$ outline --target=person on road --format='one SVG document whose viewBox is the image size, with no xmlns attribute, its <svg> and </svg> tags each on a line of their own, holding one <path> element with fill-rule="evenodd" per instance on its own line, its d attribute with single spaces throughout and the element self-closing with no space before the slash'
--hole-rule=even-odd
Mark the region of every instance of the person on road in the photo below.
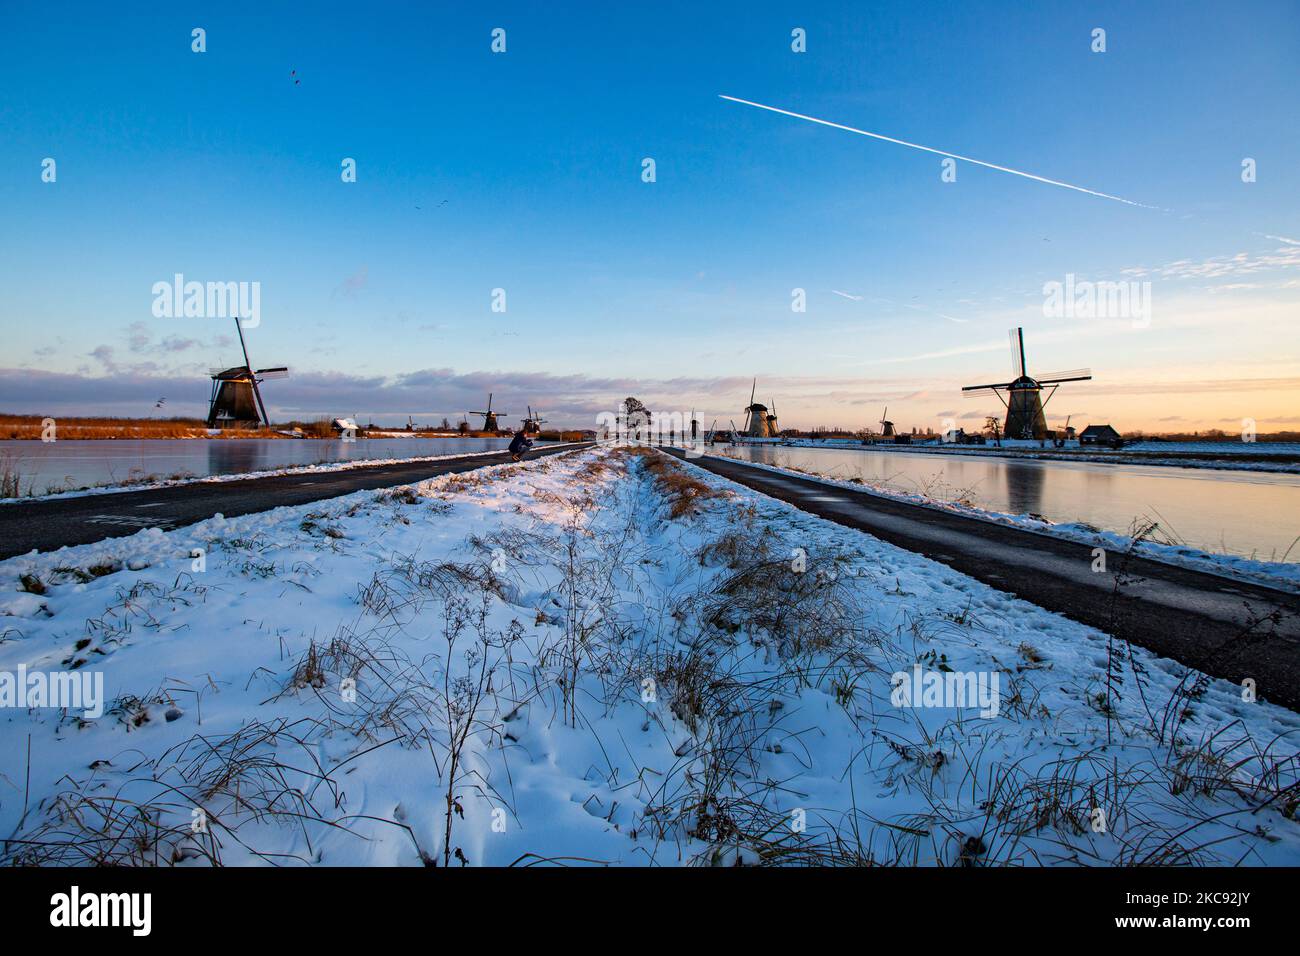
<svg viewBox="0 0 1300 956">
<path fill-rule="evenodd" d="M 517 462 L 521 460 L 524 453 L 532 447 L 532 443 L 524 431 L 516 433 L 509 446 L 509 451 L 511 460 Z"/>
</svg>

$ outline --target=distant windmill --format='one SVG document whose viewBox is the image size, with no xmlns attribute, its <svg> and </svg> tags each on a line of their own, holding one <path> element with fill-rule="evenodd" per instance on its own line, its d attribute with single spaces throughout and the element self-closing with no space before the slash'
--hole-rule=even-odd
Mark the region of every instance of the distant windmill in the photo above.
<svg viewBox="0 0 1300 956">
<path fill-rule="evenodd" d="M 1087 368 L 1030 377 L 1027 372 L 1022 328 L 1014 328 L 1009 332 L 1012 355 L 1012 380 L 1008 382 L 963 387 L 962 392 L 977 394 L 995 393 L 1006 409 L 1003 436 L 1008 439 L 1037 440 L 1046 438 L 1048 433 L 1044 412 L 1044 407 L 1062 382 L 1089 380 L 1093 377 Z M 1050 386 L 1045 399 L 1042 394 L 1045 386 Z"/>
<path fill-rule="evenodd" d="M 243 366 L 212 371 L 211 377 L 213 382 L 207 424 L 209 428 L 271 425 L 258 387 L 263 380 L 284 378 L 288 376 L 287 366 L 252 370 L 239 319 L 235 318 L 236 325 L 245 362 Z"/>
<path fill-rule="evenodd" d="M 771 424 L 767 407 L 754 401 L 754 397 L 756 390 L 756 377 L 751 390 L 751 400 L 745 410 L 747 414 L 745 432 L 745 436 L 753 438 L 764 438 L 775 437 L 775 431 Z"/>
<path fill-rule="evenodd" d="M 502 411 L 493 412 L 492 408 L 492 393 L 490 393 L 486 411 L 472 411 L 470 414 L 483 415 L 485 419 L 482 431 L 496 432 L 500 430 L 498 423 L 497 415 L 505 415 L 509 413 Z"/>
<path fill-rule="evenodd" d="M 896 437 L 896 432 L 894 423 L 886 418 L 888 409 L 886 405 L 882 414 L 882 418 L 879 423 L 881 426 L 881 433 L 882 437 Z"/>
<path fill-rule="evenodd" d="M 777 437 L 780 430 L 778 423 L 777 413 L 775 407 L 775 402 L 773 399 L 771 407 L 771 411 L 768 417 L 768 426 L 770 431 L 771 437 Z"/>
<path fill-rule="evenodd" d="M 530 405 L 528 405 L 528 416 L 523 420 L 522 429 L 523 433 L 528 434 L 537 434 L 541 431 L 540 426 L 548 421 L 540 416 L 540 414 L 535 415 L 532 410 Z"/>
</svg>

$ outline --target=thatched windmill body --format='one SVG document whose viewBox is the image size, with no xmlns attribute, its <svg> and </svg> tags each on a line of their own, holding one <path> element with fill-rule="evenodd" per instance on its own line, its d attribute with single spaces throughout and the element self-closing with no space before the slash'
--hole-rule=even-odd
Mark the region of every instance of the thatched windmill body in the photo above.
<svg viewBox="0 0 1300 956">
<path fill-rule="evenodd" d="M 1009 332 L 1012 356 L 1012 381 L 963 387 L 962 392 L 969 394 L 995 394 L 1007 409 L 1002 433 L 1004 438 L 1016 440 L 1041 440 L 1048 436 L 1044 407 L 1062 382 L 1090 380 L 1092 376 L 1087 368 L 1034 376 L 1027 374 L 1022 328 L 1014 328 Z"/>
<path fill-rule="evenodd" d="M 259 385 L 263 380 L 288 377 L 288 367 L 276 367 L 252 370 L 239 318 L 235 321 L 245 365 L 211 371 L 212 386 L 207 424 L 209 428 L 261 427 L 270 424 L 260 392 Z"/>
<path fill-rule="evenodd" d="M 756 389 L 756 378 L 751 389 L 751 400 L 745 410 L 747 415 L 745 431 L 746 437 L 755 438 L 768 438 L 775 437 L 775 420 L 770 416 L 767 406 L 753 401 Z"/>
<path fill-rule="evenodd" d="M 879 423 L 881 426 L 881 433 L 882 437 L 896 437 L 896 432 L 894 423 L 886 418 L 888 409 L 886 405 L 882 414 L 882 418 Z"/>
<path fill-rule="evenodd" d="M 541 430 L 540 426 L 548 421 L 540 417 L 540 413 L 535 415 L 532 410 L 530 405 L 528 405 L 528 416 L 523 420 L 522 427 L 523 434 L 539 434 Z"/>
</svg>

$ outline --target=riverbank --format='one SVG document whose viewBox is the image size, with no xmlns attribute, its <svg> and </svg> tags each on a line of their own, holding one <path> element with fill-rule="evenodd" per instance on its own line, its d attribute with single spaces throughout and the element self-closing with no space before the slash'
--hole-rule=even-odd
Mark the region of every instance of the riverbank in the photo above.
<svg viewBox="0 0 1300 956">
<path fill-rule="evenodd" d="M 159 439 L 108 441 L 61 440 L 52 443 L 0 441 L 0 497 L 10 501 L 161 487 L 203 480 L 227 480 L 305 470 L 403 460 L 431 460 L 451 455 L 469 455 L 504 448 L 509 438 L 444 437 L 428 439 L 419 437 L 402 439 L 360 438 L 350 441 L 333 438 L 284 442 L 255 439 L 206 442 Z"/>
<path fill-rule="evenodd" d="M 977 506 L 962 496 L 955 500 L 919 491 L 913 492 L 900 489 L 889 482 L 837 477 L 815 470 L 719 456 L 729 460 L 740 461 L 746 466 L 778 474 L 792 474 L 827 485 L 850 489 L 996 524 L 1004 525 L 1097 547 L 1113 553 L 1133 553 L 1156 561 L 1236 579 L 1278 587 L 1294 592 L 1300 591 L 1300 538 L 1291 539 L 1292 548 L 1282 555 L 1282 560 L 1270 560 L 1204 550 L 1177 540 L 1175 529 L 1162 527 L 1158 521 L 1143 521 L 1142 516 L 1133 515 L 1133 533 L 1102 529 L 1083 522 L 1056 522 L 1037 514 L 1000 512 Z"/>
<path fill-rule="evenodd" d="M 1300 473 L 1300 443 L 1289 442 L 1227 443 L 1207 443 L 1140 442 L 1117 450 L 1086 446 L 1070 449 L 1000 446 L 920 443 L 899 445 L 884 442 L 868 444 L 852 440 L 830 440 L 786 439 L 750 440 L 736 442 L 739 446 L 762 447 L 793 447 L 942 455 L 976 457 L 996 457 L 1027 460 L 1050 460 L 1113 464 L 1131 464 L 1174 467 L 1266 471 L 1282 473 Z"/>
</svg>

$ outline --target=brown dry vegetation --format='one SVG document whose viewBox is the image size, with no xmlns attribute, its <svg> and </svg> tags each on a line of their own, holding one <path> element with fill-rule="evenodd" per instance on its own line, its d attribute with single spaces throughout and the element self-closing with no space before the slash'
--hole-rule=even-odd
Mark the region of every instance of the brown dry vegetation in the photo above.
<svg viewBox="0 0 1300 956">
<path fill-rule="evenodd" d="M 206 425 L 203 420 L 186 418 L 154 419 L 134 419 L 86 417 L 55 417 L 58 438 L 72 440 L 101 439 L 180 439 L 208 437 Z M 27 440 L 39 440 L 43 434 L 42 417 L 31 415 L 0 415 L 0 439 Z M 232 430 L 221 431 L 221 438 L 282 437 L 266 431 Z"/>
<path fill-rule="evenodd" d="M 635 446 L 618 450 L 622 453 L 639 458 L 645 471 L 653 477 L 656 489 L 667 499 L 672 519 L 696 513 L 701 502 L 711 498 L 722 497 L 723 493 L 692 476 L 667 455 L 645 447 Z"/>
</svg>

